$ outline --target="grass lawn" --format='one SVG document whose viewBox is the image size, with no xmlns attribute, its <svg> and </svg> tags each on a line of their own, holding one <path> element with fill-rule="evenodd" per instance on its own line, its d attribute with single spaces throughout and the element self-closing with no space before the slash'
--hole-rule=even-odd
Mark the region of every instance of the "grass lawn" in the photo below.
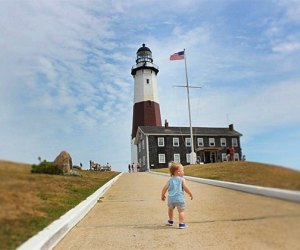
<svg viewBox="0 0 300 250">
<path fill-rule="evenodd" d="M 204 178 L 225 181 L 269 187 L 285 189 L 296 190 L 300 191 L 300 171 L 298 171 L 278 166 L 266 164 L 244 161 L 238 161 L 236 162 L 226 162 L 220 163 L 204 164 L 185 166 L 184 173 L 185 171 L 185 175 Z M 170 173 L 166 167 L 162 169 L 153 169 L 156 171 L 166 173 Z"/>
<path fill-rule="evenodd" d="M 39 174 L 31 174 L 31 165 L 4 161 L 0 161 L 0 250 L 14 249 L 75 206 L 94 192 L 100 187 L 119 173 L 117 172 L 100 172 L 80 170 L 79 172 L 81 176 L 66 176 Z"/>
</svg>

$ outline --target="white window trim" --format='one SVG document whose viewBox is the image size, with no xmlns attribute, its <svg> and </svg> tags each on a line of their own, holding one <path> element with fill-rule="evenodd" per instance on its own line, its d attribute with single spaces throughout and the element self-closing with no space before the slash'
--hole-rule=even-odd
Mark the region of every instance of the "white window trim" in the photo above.
<svg viewBox="0 0 300 250">
<path fill-rule="evenodd" d="M 164 141 L 164 137 L 158 137 L 158 147 L 164 147 L 165 145 Z M 163 144 L 160 144 L 160 140 L 162 143 Z"/>
<path fill-rule="evenodd" d="M 173 155 L 174 162 L 177 162 L 180 163 L 180 154 L 175 154 Z M 176 159 L 176 158 L 178 158 Z M 177 160 L 178 159 L 178 160 Z"/>
<path fill-rule="evenodd" d="M 191 147 L 191 138 L 185 138 L 185 146 L 187 147 Z M 188 145 L 188 140 L 189 142 L 190 145 Z"/>
<path fill-rule="evenodd" d="M 165 154 L 159 154 L 158 157 L 159 163 L 166 163 Z M 163 159 L 164 160 L 161 160 L 161 156 Z"/>
<path fill-rule="evenodd" d="M 190 153 L 187 153 L 186 155 L 186 159 L 187 163 L 188 163 L 192 162 L 190 161 L 191 157 Z"/>
<path fill-rule="evenodd" d="M 238 142 L 237 138 L 232 138 L 232 146 L 234 147 L 238 147 Z"/>
<path fill-rule="evenodd" d="M 209 147 L 215 147 L 215 138 L 209 138 Z M 213 144 L 212 146 L 211 144 Z M 212 142 L 214 142 L 212 143 Z"/>
<path fill-rule="evenodd" d="M 202 138 L 197 138 L 197 146 L 204 146 L 204 139 Z"/>
<path fill-rule="evenodd" d="M 179 147 L 179 139 L 180 138 L 177 137 L 173 138 L 173 147 Z M 177 144 L 174 143 L 177 142 Z"/>
<path fill-rule="evenodd" d="M 226 147 L 226 138 L 220 138 L 220 144 L 222 147 Z M 223 140 L 224 143 L 222 143 Z"/>
</svg>

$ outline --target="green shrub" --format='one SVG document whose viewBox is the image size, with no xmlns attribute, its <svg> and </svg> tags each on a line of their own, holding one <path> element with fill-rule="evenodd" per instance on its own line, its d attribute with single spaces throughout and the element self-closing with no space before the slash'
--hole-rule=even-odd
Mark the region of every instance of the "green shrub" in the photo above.
<svg viewBox="0 0 300 250">
<path fill-rule="evenodd" d="M 31 172 L 34 173 L 41 173 L 50 174 L 61 175 L 63 174 L 63 170 L 56 165 L 52 162 L 47 162 L 45 159 L 44 161 L 37 165 L 33 164 L 32 167 Z"/>
</svg>

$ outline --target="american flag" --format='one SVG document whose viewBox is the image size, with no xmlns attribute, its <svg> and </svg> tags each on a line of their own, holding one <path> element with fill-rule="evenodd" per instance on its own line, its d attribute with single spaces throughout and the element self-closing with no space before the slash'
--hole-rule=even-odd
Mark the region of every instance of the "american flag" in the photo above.
<svg viewBox="0 0 300 250">
<path fill-rule="evenodd" d="M 175 53 L 170 56 L 170 60 L 180 60 L 184 59 L 184 51 L 180 51 L 180 52 Z"/>
</svg>

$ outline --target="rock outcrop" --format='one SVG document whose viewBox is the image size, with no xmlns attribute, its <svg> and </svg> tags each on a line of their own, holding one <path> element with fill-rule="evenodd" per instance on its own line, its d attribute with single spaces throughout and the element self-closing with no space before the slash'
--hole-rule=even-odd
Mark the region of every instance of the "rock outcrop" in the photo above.
<svg viewBox="0 0 300 250">
<path fill-rule="evenodd" d="M 55 164 L 60 168 L 62 169 L 64 173 L 69 173 L 71 171 L 72 167 L 72 159 L 70 155 L 67 151 L 63 151 L 55 158 L 54 163 Z"/>
</svg>

